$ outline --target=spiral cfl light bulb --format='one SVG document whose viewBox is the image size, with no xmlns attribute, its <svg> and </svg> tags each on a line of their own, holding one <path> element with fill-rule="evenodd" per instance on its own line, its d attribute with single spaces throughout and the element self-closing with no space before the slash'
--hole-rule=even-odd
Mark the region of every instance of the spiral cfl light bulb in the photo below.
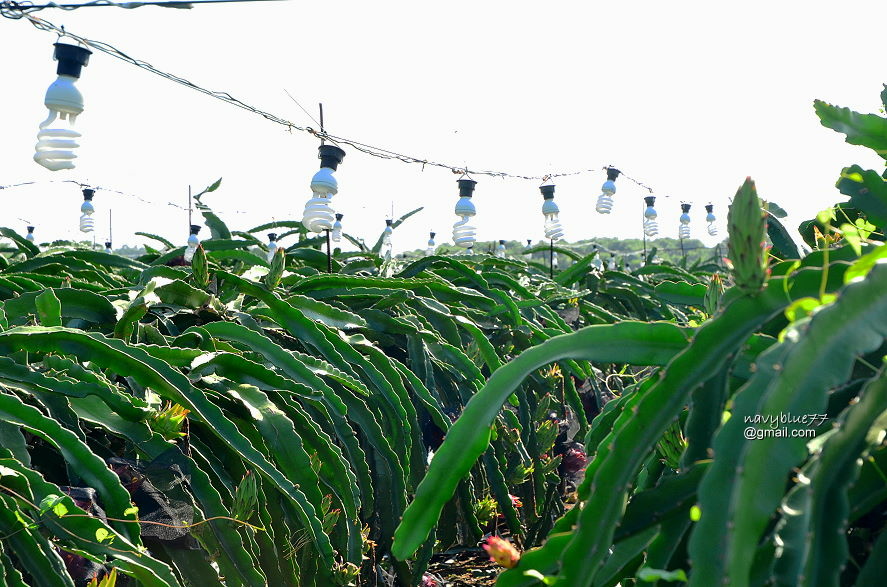
<svg viewBox="0 0 887 587">
<path fill-rule="evenodd" d="M 682 212 L 680 217 L 679 238 L 682 239 L 686 239 L 690 238 L 690 218 L 689 213 L 691 206 L 690 204 L 681 204 Z"/>
<path fill-rule="evenodd" d="M 559 208 L 554 201 L 555 190 L 555 186 L 549 179 L 539 187 L 544 199 L 542 208 L 542 212 L 545 220 L 544 227 L 546 239 L 553 241 L 559 240 L 564 237 L 564 232 L 558 217 L 559 215 Z"/>
<path fill-rule="evenodd" d="M 496 251 L 496 257 L 501 258 L 505 258 L 506 254 L 505 240 L 499 239 Z"/>
<path fill-rule="evenodd" d="M 658 233 L 658 224 L 656 221 L 657 213 L 653 206 L 655 202 L 655 196 L 648 196 L 644 198 L 647 207 L 644 212 L 644 217 L 643 230 L 646 237 L 655 237 Z"/>
<path fill-rule="evenodd" d="M 277 240 L 277 233 L 270 233 L 266 236 L 268 236 L 269 242 L 267 246 L 268 250 L 266 256 L 266 260 L 270 263 L 273 259 L 279 247 Z"/>
<path fill-rule="evenodd" d="M 601 214 L 608 214 L 612 211 L 613 203 L 613 196 L 616 190 L 615 180 L 621 172 L 617 169 L 610 167 L 606 169 L 607 175 L 607 179 L 602 186 L 602 193 L 597 200 L 596 211 Z"/>
<path fill-rule="evenodd" d="M 557 269 L 559 265 L 558 259 L 558 255 L 556 251 L 553 251 L 552 254 L 551 258 L 552 268 Z"/>
<path fill-rule="evenodd" d="M 601 256 L 600 252 L 597 245 L 594 245 L 594 251 L 596 254 L 592 262 L 593 267 L 598 270 L 604 270 L 604 265 Z"/>
<path fill-rule="evenodd" d="M 435 254 L 436 249 L 436 245 L 435 240 L 436 233 L 432 231 L 429 233 L 430 237 L 427 243 L 426 255 L 430 256 Z"/>
<path fill-rule="evenodd" d="M 718 230 L 714 223 L 716 222 L 716 218 L 713 212 L 713 205 L 708 203 L 705 207 L 707 213 L 706 218 L 708 235 L 713 236 L 717 236 Z"/>
<path fill-rule="evenodd" d="M 313 176 L 310 186 L 313 195 L 306 203 L 303 214 L 302 223 L 309 232 L 319 233 L 328 230 L 332 230 L 336 215 L 330 206 L 332 196 L 338 193 L 338 187 L 334 172 L 345 156 L 345 151 L 333 145 L 320 145 L 318 156 L 321 160 L 321 169 Z"/>
<path fill-rule="evenodd" d="M 477 182 L 469 179 L 461 179 L 457 181 L 459 188 L 459 194 L 460 198 L 455 207 L 455 214 L 462 219 L 453 224 L 453 240 L 456 245 L 467 249 L 467 254 L 473 254 L 473 246 L 476 240 L 476 228 L 469 224 L 471 218 L 476 215 L 476 210 L 471 198 Z"/>
<path fill-rule="evenodd" d="M 335 214 L 335 221 L 332 226 L 331 239 L 334 242 L 340 242 L 342 237 L 342 231 L 343 229 L 341 221 L 343 217 L 343 214 Z"/>
<path fill-rule="evenodd" d="M 74 84 L 79 79 L 82 67 L 87 65 L 91 51 L 85 48 L 61 43 L 55 43 L 54 58 L 58 61 L 57 72 L 58 78 L 48 88 L 43 102 L 48 110 L 48 116 L 39 126 L 34 158 L 35 162 L 52 171 L 74 168 L 75 149 L 79 147 L 77 139 L 82 135 L 72 128 L 77 117 L 84 109 L 83 96 Z"/>
<path fill-rule="evenodd" d="M 393 231 L 391 219 L 386 219 L 386 226 L 383 232 L 383 246 L 388 250 L 389 254 L 392 247 L 392 235 Z"/>
<path fill-rule="evenodd" d="M 326 230 L 331 230 L 334 222 L 335 215 L 333 210 L 330 206 L 332 194 L 322 192 L 314 191 L 312 197 L 306 204 L 303 214 L 302 222 L 308 231 L 316 233 L 320 233 Z"/>
<path fill-rule="evenodd" d="M 199 237 L 197 236 L 202 226 L 195 225 L 191 225 L 189 237 L 188 236 L 186 249 L 184 253 L 184 261 L 190 263 L 200 243 Z"/>
<path fill-rule="evenodd" d="M 33 243 L 35 241 L 34 232 L 35 227 L 33 226 L 27 226 L 27 231 L 26 240 Z"/>
<path fill-rule="evenodd" d="M 94 190 L 87 188 L 82 190 L 84 200 L 83 201 L 80 210 L 82 212 L 79 223 L 79 231 L 86 233 L 94 231 L 94 224 L 95 222 L 92 216 L 95 210 L 92 201 L 94 194 Z"/>
</svg>

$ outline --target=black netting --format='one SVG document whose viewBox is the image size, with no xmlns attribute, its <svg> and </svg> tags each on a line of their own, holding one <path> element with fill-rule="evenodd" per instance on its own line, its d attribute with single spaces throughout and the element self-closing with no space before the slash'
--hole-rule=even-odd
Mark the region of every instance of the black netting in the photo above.
<svg viewBox="0 0 887 587">
<path fill-rule="evenodd" d="M 119 477 L 123 485 L 129 491 L 134 503 L 139 509 L 139 518 L 141 522 L 141 534 L 143 538 L 152 538 L 166 542 L 166 547 L 197 548 L 196 542 L 190 535 L 190 529 L 186 526 L 193 523 L 194 511 L 191 498 L 186 489 L 189 477 L 179 464 L 173 461 L 176 455 L 165 453 L 150 463 L 138 462 L 130 459 L 116 458 L 109 459 L 109 466 Z"/>
<path fill-rule="evenodd" d="M 85 558 L 59 549 L 59 553 L 77 587 L 85 586 L 91 580 L 108 571 L 104 566 Z M 91 515 L 106 521 L 106 514 L 98 504 L 96 490 L 90 487 L 77 487 L 61 486 L 60 489 L 74 501 L 75 505 Z"/>
</svg>

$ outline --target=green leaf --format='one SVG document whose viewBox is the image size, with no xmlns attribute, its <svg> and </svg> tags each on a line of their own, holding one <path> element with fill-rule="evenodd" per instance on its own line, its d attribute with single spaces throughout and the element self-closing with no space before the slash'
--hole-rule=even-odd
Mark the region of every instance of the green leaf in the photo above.
<svg viewBox="0 0 887 587">
<path fill-rule="evenodd" d="M 79 475 L 101 494 L 109 515 L 120 518 L 123 512 L 130 504 L 130 494 L 122 487 L 118 478 L 97 455 L 72 432 L 60 425 L 58 421 L 43 415 L 35 408 L 21 403 L 20 399 L 16 396 L 0 392 L 0 419 L 25 427 L 31 432 L 57 448 L 68 463 L 75 467 Z M 115 526 L 134 541 L 138 541 L 139 533 L 137 524 L 116 522 Z"/>
<path fill-rule="evenodd" d="M 775 216 L 767 215 L 767 233 L 772 243 L 775 254 L 784 260 L 789 259 L 798 259 L 802 257 L 801 253 L 795 242 L 783 224 Z"/>
<path fill-rule="evenodd" d="M 300 311 L 307 317 L 323 323 L 332 328 L 347 329 L 367 328 L 367 322 L 359 316 L 331 305 L 309 297 L 297 294 L 287 297 L 285 301 Z"/>
<path fill-rule="evenodd" d="M 791 322 L 796 322 L 813 314 L 816 309 L 823 305 L 822 301 L 817 298 L 811 297 L 805 297 L 793 301 L 784 311 L 786 318 Z"/>
<path fill-rule="evenodd" d="M 99 334 L 61 328 L 21 327 L 0 333 L 0 348 L 8 352 L 10 347 L 30 350 L 57 351 L 62 348 L 68 353 L 89 357 L 92 363 L 124 373 L 162 397 L 186 407 L 198 418 L 205 422 L 208 429 L 229 445 L 266 477 L 294 507 L 323 561 L 331 568 L 333 564 L 333 549 L 314 508 L 308 501 L 304 493 L 274 467 L 262 453 L 254 447 L 229 418 L 202 392 L 195 389 L 186 377 L 163 361 L 153 358 L 144 350 L 127 346 L 122 341 L 105 337 Z M 110 509 L 119 518 L 129 505 L 129 494 L 121 486 L 115 475 L 99 460 L 105 472 L 114 478 L 117 488 L 125 494 L 125 506 Z M 62 429 L 56 422 L 41 416 L 42 420 L 48 420 L 52 425 L 40 424 L 41 433 Z M 17 402 L 16 414 L 27 409 L 39 415 L 35 409 Z M 0 394 L 0 408 L 8 396 Z M 106 494 L 102 490 L 103 499 L 111 500 Z"/>
<path fill-rule="evenodd" d="M 850 197 L 849 206 L 854 207 L 866 214 L 868 220 L 881 227 L 887 226 L 887 184 L 876 171 L 864 170 L 859 165 L 854 165 L 843 170 L 841 176 L 836 185 L 841 193 Z"/>
<path fill-rule="evenodd" d="M 39 321 L 42 326 L 62 326 L 61 303 L 54 293 L 52 289 L 47 289 L 35 297 L 35 304 Z"/>
<path fill-rule="evenodd" d="M 554 585 L 556 581 L 556 577 L 550 576 L 546 576 L 536 570 L 531 569 L 523 572 L 523 575 L 527 577 L 533 578 L 537 580 L 547 586 Z"/>
<path fill-rule="evenodd" d="M 204 289 L 209 285 L 210 278 L 207 261 L 206 253 L 201 245 L 198 246 L 192 259 L 192 273 L 195 283 L 199 288 Z"/>
<path fill-rule="evenodd" d="M 222 221 L 220 217 L 214 213 L 210 207 L 200 201 L 199 197 L 195 197 L 196 203 L 196 209 L 201 212 L 204 218 L 204 222 L 210 229 L 212 239 L 221 239 L 230 240 L 232 235 L 226 224 Z"/>
<path fill-rule="evenodd" d="M 110 325 L 116 322 L 117 311 L 107 298 L 89 291 L 67 288 L 59 288 L 50 290 L 61 304 L 60 313 L 61 317 L 78 318 L 100 325 Z M 15 316 L 21 324 L 29 313 L 38 315 L 37 298 L 39 294 L 35 292 L 27 292 L 15 298 L 6 300 L 2 306 L 7 316 Z"/>
<path fill-rule="evenodd" d="M 777 204 L 773 202 L 764 202 L 764 209 L 771 215 L 776 218 L 781 219 L 787 217 L 787 212 L 781 207 Z"/>
<path fill-rule="evenodd" d="M 280 283 L 284 270 L 286 262 L 286 253 L 284 248 L 278 248 L 272 259 L 270 269 L 263 279 L 264 284 L 271 290 L 275 289 Z"/>
<path fill-rule="evenodd" d="M 615 325 L 591 326 L 572 333 L 554 337 L 541 344 L 527 350 L 493 373 L 483 389 L 471 398 L 460 417 L 448 432 L 445 441 L 436 454 L 423 481 L 416 490 L 416 497 L 407 509 L 396 531 L 392 552 L 399 559 L 405 559 L 415 552 L 425 540 L 437 520 L 444 505 L 452 496 L 459 481 L 470 469 L 489 444 L 491 424 L 509 396 L 531 372 L 552 362 L 569 358 L 643 365 L 662 365 L 687 344 L 685 335 L 678 327 L 663 323 L 646 324 L 634 322 L 623 322 Z"/>
<path fill-rule="evenodd" d="M 701 283 L 693 284 L 683 282 L 663 281 L 655 286 L 655 295 L 660 298 L 669 303 L 702 307 L 707 289 L 706 285 Z"/>
<path fill-rule="evenodd" d="M 858 230 L 856 226 L 845 223 L 840 225 L 839 230 L 843 235 L 848 244 L 853 248 L 857 255 L 861 255 L 861 238 Z"/>
<path fill-rule="evenodd" d="M 391 225 L 392 229 L 395 229 L 402 224 L 405 220 L 424 209 L 424 207 L 420 207 L 407 213 L 396 220 Z M 377 254 L 381 251 L 384 235 L 384 231 L 378 239 L 371 249 L 372 252 Z"/>
<path fill-rule="evenodd" d="M 884 259 L 887 259 L 887 245 L 882 245 L 856 260 L 847 270 L 844 275 L 844 282 L 849 283 L 865 277 L 873 267 Z"/>
<path fill-rule="evenodd" d="M 300 221 L 293 221 L 286 220 L 282 221 L 274 221 L 260 225 L 246 231 L 246 232 L 251 233 L 260 232 L 270 230 L 275 231 L 280 228 L 304 229 L 304 227 Z"/>
<path fill-rule="evenodd" d="M 814 100 L 814 108 L 823 125 L 846 135 L 846 140 L 849 144 L 865 146 L 874 150 L 881 156 L 887 158 L 887 119 L 873 114 L 861 114 L 844 107 L 839 107 L 831 105 L 819 100 Z"/>
<path fill-rule="evenodd" d="M 883 292 L 887 286 L 887 265 L 877 265 L 864 280 L 851 283 L 840 292 L 837 301 L 797 327 L 797 331 L 763 353 L 756 362 L 755 376 L 734 396 L 732 415 L 719 431 L 714 444 L 715 459 L 699 490 L 702 517 L 692 535 L 689 545 L 694 564 L 691 579 L 697 585 L 707 585 L 729 576 L 731 584 L 741 584 L 747 581 L 753 567 L 758 541 L 784 495 L 786 477 L 808 454 L 805 437 L 766 437 L 748 440 L 746 417 L 786 414 L 817 414 L 825 411 L 828 390 L 846 380 L 857 357 L 881 345 L 887 330 L 887 309 Z M 841 565 L 832 560 L 836 572 Z"/>
<path fill-rule="evenodd" d="M 638 571 L 637 576 L 641 581 L 652 583 L 660 580 L 672 582 L 687 582 L 688 580 L 686 573 L 681 568 L 674 571 L 669 571 L 658 569 L 654 569 L 647 567 L 643 567 Z"/>
<path fill-rule="evenodd" d="M 159 242 L 164 245 L 164 248 L 171 249 L 176 247 L 170 241 L 163 237 L 154 234 L 143 232 L 135 232 L 135 235 L 143 236 L 150 239 L 155 240 Z"/>
<path fill-rule="evenodd" d="M 34 257 L 40 253 L 40 251 L 38 247 L 12 229 L 4 227 L 0 227 L 0 235 L 4 236 L 12 240 L 22 253 L 28 258 Z"/>
<path fill-rule="evenodd" d="M 95 537 L 97 541 L 101 543 L 106 541 L 110 544 L 114 540 L 115 536 L 105 528 L 99 528 L 95 530 Z"/>
</svg>

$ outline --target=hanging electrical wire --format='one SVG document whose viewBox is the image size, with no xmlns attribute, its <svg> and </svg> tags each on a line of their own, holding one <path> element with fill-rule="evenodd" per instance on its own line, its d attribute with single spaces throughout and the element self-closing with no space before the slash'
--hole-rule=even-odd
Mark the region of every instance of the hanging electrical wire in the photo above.
<svg viewBox="0 0 887 587">
<path fill-rule="evenodd" d="M 12 19 L 19 19 L 31 13 L 49 8 L 55 8 L 67 11 L 90 7 L 116 7 L 126 9 L 133 9 L 148 6 L 154 6 L 167 8 L 190 9 L 195 5 L 206 4 L 253 2 L 268 1 L 279 1 L 277 0 L 193 0 L 186 2 L 173 0 L 161 1 L 133 2 L 113 2 L 109 0 L 94 0 L 89 2 L 74 4 L 62 4 L 51 2 L 37 6 L 31 2 L 18 2 L 11 0 L 2 0 L 0 4 L 0 15 Z"/>
</svg>

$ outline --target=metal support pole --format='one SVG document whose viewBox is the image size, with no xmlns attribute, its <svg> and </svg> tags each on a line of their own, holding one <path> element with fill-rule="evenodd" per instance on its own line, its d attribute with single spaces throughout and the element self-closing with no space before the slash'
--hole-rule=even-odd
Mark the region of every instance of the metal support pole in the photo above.
<svg viewBox="0 0 887 587">
<path fill-rule="evenodd" d="M 326 242 L 327 264 L 327 272 L 332 274 L 331 247 L 331 242 L 330 229 L 325 229 Z M 325 133 L 323 108 L 323 104 L 319 102 L 319 120 L 321 133 Z M 326 143 L 323 138 L 321 138 L 321 147 Z"/>
<path fill-rule="evenodd" d="M 642 228 L 643 250 L 643 264 L 646 265 L 647 254 L 646 239 L 645 224 L 644 220 L 645 218 L 644 214 L 646 210 L 646 205 L 642 204 L 643 209 L 642 214 Z"/>
<path fill-rule="evenodd" d="M 550 278 L 553 279 L 554 267 L 553 263 L 554 255 L 554 241 L 552 238 L 550 241 Z"/>
</svg>

